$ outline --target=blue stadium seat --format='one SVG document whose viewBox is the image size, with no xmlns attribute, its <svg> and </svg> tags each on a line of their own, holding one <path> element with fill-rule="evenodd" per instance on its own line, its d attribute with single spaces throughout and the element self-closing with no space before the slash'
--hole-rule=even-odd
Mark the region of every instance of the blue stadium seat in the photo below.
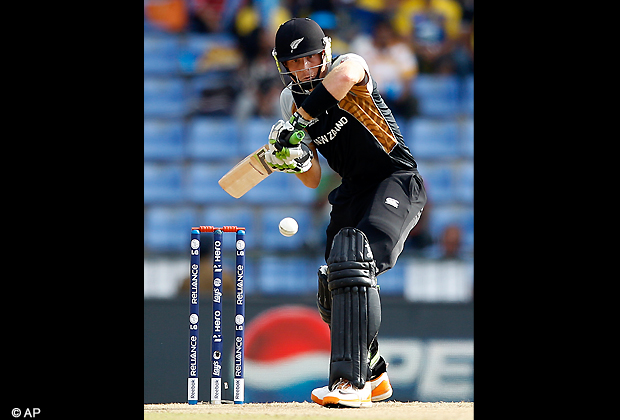
<svg viewBox="0 0 620 420">
<path fill-rule="evenodd" d="M 472 160 L 460 163 L 458 170 L 455 173 L 455 191 L 456 199 L 467 204 L 473 205 L 474 193 L 474 166 Z"/>
<path fill-rule="evenodd" d="M 162 32 L 157 34 L 144 34 L 144 75 L 174 75 L 179 71 L 178 62 L 178 55 L 180 51 L 180 38 L 175 35 L 167 34 Z"/>
<path fill-rule="evenodd" d="M 187 106 L 183 80 L 179 78 L 144 77 L 144 113 L 145 117 L 181 117 L 187 112 Z"/>
<path fill-rule="evenodd" d="M 192 97 L 197 98 L 199 97 L 201 91 L 215 89 L 227 84 L 234 83 L 234 80 L 231 80 L 231 72 L 211 71 L 192 77 L 190 84 L 190 89 Z"/>
<path fill-rule="evenodd" d="M 461 108 L 461 112 L 472 117 L 474 113 L 474 75 L 469 75 L 463 80 L 461 88 L 461 98 L 460 102 Z"/>
<path fill-rule="evenodd" d="M 192 202 L 202 204 L 230 204 L 235 203 L 235 199 L 223 190 L 218 183 L 219 179 L 230 169 L 230 165 L 226 163 L 221 164 L 213 163 L 208 164 L 204 163 L 193 163 L 189 168 L 187 172 L 187 187 L 185 191 L 185 197 Z"/>
<path fill-rule="evenodd" d="M 276 123 L 277 120 L 254 117 L 247 120 L 240 126 L 240 154 L 244 157 L 255 151 L 260 147 L 268 143 L 268 138 L 272 125 Z"/>
<path fill-rule="evenodd" d="M 239 90 L 239 82 L 236 77 L 236 69 L 228 71 L 209 71 L 205 73 L 194 75 L 189 82 L 189 96 L 188 100 L 191 105 L 192 111 L 200 115 L 221 116 L 230 116 L 234 108 L 235 92 Z"/>
<path fill-rule="evenodd" d="M 187 142 L 187 152 L 190 158 L 212 160 L 220 162 L 224 161 L 235 162 L 239 154 L 238 141 L 239 136 L 236 122 L 233 118 L 225 117 L 209 117 L 204 116 L 193 118 L 189 124 Z"/>
<path fill-rule="evenodd" d="M 463 229 L 463 233 L 462 241 L 464 248 L 468 250 L 473 249 L 474 239 L 474 212 L 473 207 L 469 207 L 464 210 L 461 221 Z"/>
<path fill-rule="evenodd" d="M 310 264 L 308 259 L 301 257 L 290 257 L 266 256 L 258 261 L 260 274 L 259 289 L 263 294 L 277 294 L 290 295 L 299 294 L 316 293 L 317 285 L 316 267 Z"/>
<path fill-rule="evenodd" d="M 460 109 L 459 96 L 459 84 L 456 76 L 442 75 L 419 74 L 412 83 L 413 93 L 417 97 L 419 110 L 421 116 L 436 117 L 446 117 L 453 116 L 459 113 Z"/>
<path fill-rule="evenodd" d="M 459 123 L 459 149 L 461 156 L 469 158 L 473 158 L 474 154 L 474 123 L 473 118 L 468 118 L 463 121 Z"/>
<path fill-rule="evenodd" d="M 264 249 L 269 250 L 291 250 L 300 251 L 311 235 L 312 223 L 312 218 L 311 211 L 306 208 L 297 206 L 276 205 L 272 206 L 263 206 L 261 215 L 262 229 L 259 233 L 260 241 Z M 279 231 L 279 222 L 286 217 L 292 217 L 298 222 L 299 230 L 296 234 L 290 237 L 283 236 Z"/>
<path fill-rule="evenodd" d="M 183 147 L 184 133 L 184 125 L 182 120 L 144 119 L 144 156 L 145 160 L 168 160 L 172 161 L 182 158 L 184 153 Z"/>
<path fill-rule="evenodd" d="M 309 204 L 313 202 L 315 198 L 315 190 L 304 186 L 296 176 L 289 174 L 279 173 L 277 172 L 272 174 L 246 193 L 242 198 L 246 202 L 254 204 L 265 204 L 269 203 L 290 204 Z"/>
<path fill-rule="evenodd" d="M 184 73 L 193 74 L 205 71 L 207 67 L 212 70 L 219 70 L 237 67 L 231 61 L 227 59 L 231 53 L 236 47 L 236 40 L 232 35 L 223 33 L 217 34 L 200 34 L 192 33 L 187 36 L 185 41 L 181 47 L 181 51 L 179 55 L 181 69 Z M 211 56 L 209 52 L 214 49 L 222 50 Z M 205 57 L 212 57 L 213 61 L 208 63 Z"/>
<path fill-rule="evenodd" d="M 439 120 L 423 118 L 413 118 L 407 125 L 407 141 L 414 158 L 427 159 L 438 159 L 444 158 L 451 159 L 459 157 L 458 132 L 458 123 L 454 120 Z"/>
<path fill-rule="evenodd" d="M 419 160 L 418 163 L 418 168 L 423 179 L 429 202 L 435 204 L 444 204 L 453 201 L 456 197 L 456 193 L 454 188 L 453 171 L 452 164 L 448 163 L 433 163 Z"/>
<path fill-rule="evenodd" d="M 183 182 L 182 166 L 176 164 L 168 165 L 160 165 L 149 163 L 144 163 L 144 200 L 145 204 L 156 203 L 179 203 L 183 198 L 183 192 L 182 188 Z"/>
<path fill-rule="evenodd" d="M 191 228 L 196 222 L 196 216 L 195 211 L 191 208 L 178 208 L 162 206 L 149 206 L 145 213 L 144 244 L 147 251 L 156 252 L 180 252 L 189 250 L 189 245 Z"/>
</svg>

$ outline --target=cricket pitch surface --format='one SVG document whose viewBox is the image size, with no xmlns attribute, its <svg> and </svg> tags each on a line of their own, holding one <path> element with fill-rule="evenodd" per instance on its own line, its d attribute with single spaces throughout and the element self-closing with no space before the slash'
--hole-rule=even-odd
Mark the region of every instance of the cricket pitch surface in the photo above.
<svg viewBox="0 0 620 420">
<path fill-rule="evenodd" d="M 150 420 L 188 419 L 195 420 L 201 419 L 218 420 L 257 420 L 277 419 L 314 420 L 336 418 L 378 420 L 473 420 L 473 402 L 436 402 L 432 403 L 418 402 L 405 402 L 388 401 L 375 403 L 369 408 L 326 408 L 312 402 L 270 403 L 249 403 L 236 405 L 230 404 L 213 405 L 208 403 L 201 403 L 194 405 L 183 403 L 159 404 L 144 404 L 144 420 Z"/>
</svg>

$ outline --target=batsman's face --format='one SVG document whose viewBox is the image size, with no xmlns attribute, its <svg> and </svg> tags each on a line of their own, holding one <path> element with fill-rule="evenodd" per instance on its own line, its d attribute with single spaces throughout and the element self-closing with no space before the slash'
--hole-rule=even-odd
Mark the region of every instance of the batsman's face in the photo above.
<svg viewBox="0 0 620 420">
<path fill-rule="evenodd" d="M 299 82 L 309 81 L 318 76 L 318 75 L 321 70 L 322 58 L 322 53 L 318 53 L 290 60 L 283 62 L 295 78 L 296 77 Z"/>
</svg>

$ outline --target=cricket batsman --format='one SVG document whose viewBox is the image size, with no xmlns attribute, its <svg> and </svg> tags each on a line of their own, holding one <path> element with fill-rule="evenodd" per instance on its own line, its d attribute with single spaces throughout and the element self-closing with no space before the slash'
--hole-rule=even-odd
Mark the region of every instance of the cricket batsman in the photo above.
<svg viewBox="0 0 620 420">
<path fill-rule="evenodd" d="M 269 151 L 265 159 L 275 170 L 295 174 L 306 187 L 317 188 L 321 178 L 321 165 L 315 157 L 318 149 L 331 168 L 342 177 L 341 184 L 327 195 L 332 208 L 326 234 L 325 264 L 318 269 L 317 307 L 322 318 L 330 326 L 331 350 L 328 385 L 312 390 L 312 401 L 324 406 L 353 407 L 371 407 L 373 402 L 385 400 L 393 394 L 387 371 L 387 364 L 379 352 L 378 335 L 381 319 L 381 307 L 377 277 L 394 266 L 403 249 L 406 238 L 420 218 L 427 199 L 423 181 L 391 111 L 382 99 L 367 63 L 361 56 L 351 53 L 332 57 L 331 42 L 317 23 L 308 18 L 293 18 L 278 27 L 272 54 L 285 87 L 279 97 L 283 119 L 274 124 L 269 135 Z M 296 145 L 288 141 L 293 133 L 304 132 L 302 141 Z"/>
</svg>

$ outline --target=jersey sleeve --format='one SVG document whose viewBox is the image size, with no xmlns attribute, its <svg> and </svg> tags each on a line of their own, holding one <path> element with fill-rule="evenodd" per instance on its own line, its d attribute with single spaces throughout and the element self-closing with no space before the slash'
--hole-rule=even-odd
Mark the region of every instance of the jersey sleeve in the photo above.
<svg viewBox="0 0 620 420">
<path fill-rule="evenodd" d="M 367 78 L 366 89 L 370 95 L 373 91 L 373 85 L 369 67 L 367 63 L 364 58 L 357 54 L 351 53 L 347 53 L 341 55 L 333 62 L 330 68 L 330 72 L 332 70 L 344 61 L 349 60 L 355 61 L 361 64 L 366 72 Z"/>
</svg>

